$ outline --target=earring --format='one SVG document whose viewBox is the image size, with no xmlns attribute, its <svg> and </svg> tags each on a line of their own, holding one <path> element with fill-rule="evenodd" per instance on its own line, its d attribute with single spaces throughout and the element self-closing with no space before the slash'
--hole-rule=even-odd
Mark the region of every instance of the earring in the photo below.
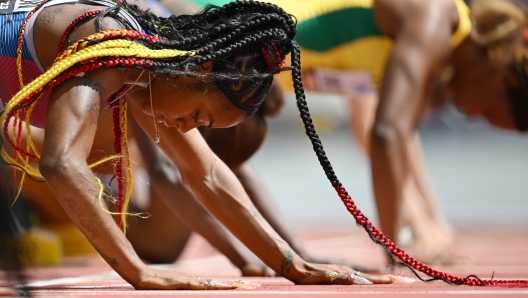
<svg viewBox="0 0 528 298">
<path fill-rule="evenodd" d="M 151 84 L 150 71 L 149 72 L 149 89 L 151 108 L 151 112 L 153 119 L 154 126 L 156 131 L 155 138 L 155 143 L 159 143 L 160 141 L 160 136 L 158 128 L 156 119 L 155 118 L 153 110 L 152 93 L 152 88 Z"/>
</svg>

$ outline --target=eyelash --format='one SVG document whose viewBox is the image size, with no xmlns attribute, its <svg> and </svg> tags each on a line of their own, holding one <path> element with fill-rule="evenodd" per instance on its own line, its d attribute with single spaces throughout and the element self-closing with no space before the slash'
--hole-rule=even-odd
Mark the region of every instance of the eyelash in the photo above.
<svg viewBox="0 0 528 298">
<path fill-rule="evenodd" d="M 197 121 L 198 123 L 198 118 L 200 111 L 198 111 L 192 116 L 196 124 Z"/>
</svg>

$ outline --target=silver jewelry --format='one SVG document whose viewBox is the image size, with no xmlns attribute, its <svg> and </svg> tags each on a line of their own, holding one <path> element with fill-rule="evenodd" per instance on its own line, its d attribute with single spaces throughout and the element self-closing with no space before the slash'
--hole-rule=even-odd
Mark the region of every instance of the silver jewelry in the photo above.
<svg viewBox="0 0 528 298">
<path fill-rule="evenodd" d="M 328 277 L 329 277 L 331 282 L 332 282 L 338 277 L 338 273 L 334 271 L 330 273 L 329 272 Z"/>
<path fill-rule="evenodd" d="M 205 281 L 205 285 L 209 287 L 220 286 L 226 286 L 227 284 L 223 282 L 216 281 L 212 279 L 208 279 Z"/>
<path fill-rule="evenodd" d="M 152 85 L 150 77 L 150 71 L 149 74 L 149 91 L 150 97 L 151 111 L 153 119 L 155 130 L 156 131 L 155 136 L 155 143 L 159 143 L 160 141 L 160 136 L 156 120 L 154 114 L 153 110 L 152 93 Z"/>
</svg>

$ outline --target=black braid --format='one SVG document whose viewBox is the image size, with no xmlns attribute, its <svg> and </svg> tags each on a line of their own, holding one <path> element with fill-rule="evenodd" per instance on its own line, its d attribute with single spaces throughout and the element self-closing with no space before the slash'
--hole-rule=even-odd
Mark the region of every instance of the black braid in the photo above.
<svg viewBox="0 0 528 298">
<path fill-rule="evenodd" d="M 267 65 L 261 49 L 269 53 L 269 57 L 276 57 L 275 53 L 270 45 L 275 43 L 282 60 L 291 51 L 291 43 L 296 33 L 296 23 L 294 18 L 279 7 L 273 4 L 254 1 L 235 1 L 221 7 L 212 5 L 208 5 L 203 11 L 195 15 L 189 15 L 171 16 L 166 18 L 155 15 L 148 10 L 143 12 L 137 5 L 130 5 L 125 1 L 119 6 L 133 15 L 144 30 L 161 38 L 163 40 L 152 45 L 144 42 L 145 46 L 155 49 L 168 49 L 191 50 L 195 52 L 195 56 L 190 56 L 158 60 L 148 69 L 156 73 L 169 75 L 169 77 L 184 76 L 199 78 L 214 78 L 225 95 L 235 106 L 249 113 L 255 112 L 269 90 L 274 74 L 282 70 L 277 67 L 260 67 Z M 227 66 L 237 57 L 252 56 L 259 56 L 259 61 L 252 65 L 248 66 L 250 70 L 259 68 L 257 73 L 241 69 L 235 69 Z M 206 74 L 199 73 L 197 66 L 208 61 L 213 61 L 213 72 Z M 233 86 L 236 81 L 243 86 L 238 90 L 234 90 Z M 108 10 L 107 14 L 117 15 L 117 10 Z M 270 62 L 278 63 L 275 58 Z"/>
<path fill-rule="evenodd" d="M 320 163 L 330 183 L 340 183 L 337 178 L 330 162 L 328 159 L 318 135 L 315 130 L 309 111 L 307 104 L 301 79 L 300 50 L 300 48 L 297 42 L 293 41 L 291 56 L 292 56 L 292 76 L 293 84 L 297 101 L 297 105 L 300 112 L 300 115 L 304 124 L 306 133 L 310 140 Z"/>
<path fill-rule="evenodd" d="M 116 7 L 111 7 L 104 10 L 96 16 L 95 23 L 95 28 L 97 32 L 103 31 L 102 26 L 102 21 L 104 17 L 109 16 L 115 19 L 122 24 L 128 29 L 132 29 L 132 25 L 126 20 L 119 15 L 119 10 L 122 8 L 119 6 L 114 6 Z"/>
<path fill-rule="evenodd" d="M 325 152 L 319 137 L 314 128 L 307 104 L 301 79 L 300 54 L 300 46 L 294 41 L 292 46 L 292 50 L 291 54 L 292 58 L 292 78 L 299 111 L 305 127 L 306 133 L 310 140 L 320 163 L 328 179 L 334 188 L 342 186 L 341 182 L 339 181 Z M 428 282 L 436 280 L 441 280 L 454 285 L 456 284 L 445 278 L 441 278 L 423 279 L 412 266 L 395 258 L 387 246 L 373 235 L 371 229 L 368 224 L 362 225 L 356 220 L 357 226 L 363 226 L 365 230 L 368 234 L 372 241 L 381 246 L 386 252 L 394 264 L 405 266 L 422 281 Z M 356 219 L 360 212 L 360 211 L 353 214 Z M 472 275 L 465 278 L 474 277 L 478 279 L 478 277 Z"/>
</svg>

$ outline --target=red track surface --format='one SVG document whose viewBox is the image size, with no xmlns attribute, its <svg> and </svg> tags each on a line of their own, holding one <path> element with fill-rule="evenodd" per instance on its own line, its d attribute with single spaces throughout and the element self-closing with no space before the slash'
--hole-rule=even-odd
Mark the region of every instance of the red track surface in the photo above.
<svg viewBox="0 0 528 298">
<path fill-rule="evenodd" d="M 136 291 L 123 280 L 98 257 L 77 257 L 67 259 L 62 267 L 48 267 L 30 268 L 26 270 L 27 285 L 32 286 L 31 295 L 52 297 L 63 296 L 100 296 L 109 297 L 172 296 L 209 297 L 213 296 L 228 297 L 236 296 L 277 297 L 320 297 L 324 296 L 339 297 L 349 296 L 388 297 L 433 297 L 437 296 L 460 297 L 474 295 L 480 295 L 488 297 L 528 297 L 528 288 L 504 288 L 453 286 L 437 281 L 429 283 L 417 282 L 410 284 L 403 284 L 360 286 L 323 285 L 319 286 L 297 286 L 282 278 L 243 278 L 262 284 L 260 288 L 253 290 L 238 289 L 231 291 Z M 471 264 L 463 266 L 436 268 L 450 273 L 463 276 L 475 274 L 482 278 L 490 278 L 494 272 L 497 279 L 528 279 L 528 229 L 520 230 L 494 230 L 482 229 L 460 231 L 459 254 L 467 256 L 471 259 Z M 366 265 L 382 265 L 382 251 L 365 236 L 358 228 L 352 232 L 334 229 L 330 231 L 301 231 L 301 235 L 310 251 L 317 254 L 346 258 L 354 262 Z M 240 279 L 238 270 L 199 237 L 193 237 L 178 263 L 166 267 L 208 278 L 220 280 Z M 4 273 L 0 272 L 0 286 L 9 284 Z M 394 273 L 406 276 L 412 276 L 408 270 L 399 269 Z"/>
</svg>

